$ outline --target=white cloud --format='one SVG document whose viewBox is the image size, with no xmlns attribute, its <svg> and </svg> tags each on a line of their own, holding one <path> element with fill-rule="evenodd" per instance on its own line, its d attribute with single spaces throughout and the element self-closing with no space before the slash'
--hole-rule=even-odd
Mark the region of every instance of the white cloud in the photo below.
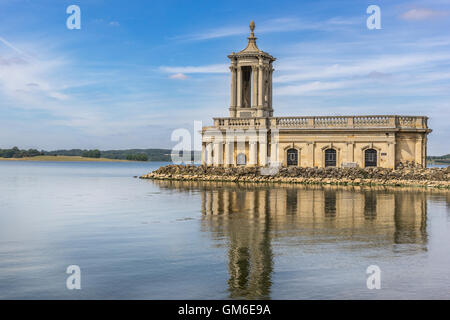
<svg viewBox="0 0 450 320">
<path fill-rule="evenodd" d="M 341 88 L 347 85 L 349 83 L 344 81 L 338 82 L 339 81 L 333 82 L 327 82 L 316 81 L 310 82 L 305 84 L 293 85 L 281 87 L 275 91 L 277 95 L 292 95 L 290 96 L 302 95 L 314 92 L 332 90 Z"/>
<path fill-rule="evenodd" d="M 283 17 L 279 18 L 259 22 L 255 20 L 256 24 L 255 34 L 262 34 L 278 32 L 288 32 L 304 30 L 332 30 L 340 26 L 350 25 L 358 22 L 358 19 L 345 19 L 341 17 L 337 17 L 331 18 L 325 21 L 308 21 L 303 19 L 287 17 Z M 207 30 L 209 31 L 179 36 L 174 39 L 193 41 L 207 40 L 232 36 L 243 35 L 249 34 L 249 26 L 243 23 L 238 26 L 234 25 L 226 26 Z"/>
<path fill-rule="evenodd" d="M 161 66 L 160 69 L 162 72 L 169 73 L 173 73 L 175 74 L 180 73 L 185 74 L 208 73 L 227 73 L 228 71 L 228 65 L 224 64 L 212 64 L 214 65 L 196 66 L 185 66 L 175 67 Z"/>
<path fill-rule="evenodd" d="M 34 99 L 36 95 L 40 95 L 44 97 L 62 100 L 68 98 L 60 89 L 61 84 L 52 80 L 51 73 L 55 72 L 65 64 L 64 60 L 60 59 L 38 60 L 31 57 L 1 37 L 0 42 L 4 44 L 7 48 L 13 49 L 6 53 L 3 46 L 0 51 L 0 91 L 5 95 L 19 100 Z"/>
<path fill-rule="evenodd" d="M 318 79 L 326 79 L 344 77 L 357 77 L 364 76 L 373 72 L 386 73 L 399 72 L 403 70 L 408 71 L 421 65 L 436 64 L 446 62 L 450 62 L 450 54 L 439 53 L 433 54 L 396 54 L 380 56 L 375 57 L 371 56 L 360 59 L 354 58 L 346 63 L 327 65 L 320 61 L 314 64 L 305 65 L 305 60 L 301 57 L 286 59 L 277 66 L 277 70 L 283 71 L 283 74 L 274 78 L 274 82 L 279 83 L 287 83 L 295 81 Z"/>
<path fill-rule="evenodd" d="M 449 15 L 449 12 L 445 11 L 441 11 L 423 8 L 414 8 L 416 9 L 411 9 L 405 12 L 401 15 L 402 18 L 406 20 L 422 20 L 431 19 L 439 17 L 444 17 Z"/>
<path fill-rule="evenodd" d="M 177 74 L 173 74 L 168 77 L 171 79 L 184 80 L 189 78 L 188 76 L 182 73 L 175 73 Z"/>
</svg>

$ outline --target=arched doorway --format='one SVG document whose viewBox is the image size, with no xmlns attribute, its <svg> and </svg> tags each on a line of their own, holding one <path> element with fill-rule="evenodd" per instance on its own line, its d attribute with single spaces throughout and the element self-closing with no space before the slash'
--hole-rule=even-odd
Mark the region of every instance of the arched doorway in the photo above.
<svg viewBox="0 0 450 320">
<path fill-rule="evenodd" d="M 337 157 L 336 150 L 334 149 L 329 149 L 325 150 L 325 167 L 335 167 L 337 162 Z"/>
<path fill-rule="evenodd" d="M 377 165 L 377 151 L 374 149 L 368 149 L 366 150 L 365 151 L 365 167 L 376 167 Z"/>
<path fill-rule="evenodd" d="M 290 166 L 298 166 L 298 150 L 294 149 L 295 148 L 291 148 L 287 150 L 287 165 Z"/>
<path fill-rule="evenodd" d="M 244 153 L 239 153 L 237 156 L 237 165 L 246 165 L 246 157 Z"/>
</svg>

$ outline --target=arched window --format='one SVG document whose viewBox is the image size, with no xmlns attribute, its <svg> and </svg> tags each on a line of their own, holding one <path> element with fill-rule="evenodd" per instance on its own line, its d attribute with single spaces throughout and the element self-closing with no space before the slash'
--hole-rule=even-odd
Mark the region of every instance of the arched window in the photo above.
<svg viewBox="0 0 450 320">
<path fill-rule="evenodd" d="M 297 166 L 298 164 L 298 152 L 296 149 L 292 148 L 291 148 L 287 150 L 287 165 L 290 166 Z"/>
<path fill-rule="evenodd" d="M 334 149 L 326 149 L 325 152 L 325 167 L 335 167 L 337 162 L 337 157 L 336 150 Z"/>
<path fill-rule="evenodd" d="M 377 151 L 374 149 L 368 149 L 366 150 L 365 151 L 365 167 L 376 167 L 377 165 Z"/>
<path fill-rule="evenodd" d="M 246 165 L 246 157 L 244 153 L 239 153 L 237 156 L 237 165 Z"/>
</svg>

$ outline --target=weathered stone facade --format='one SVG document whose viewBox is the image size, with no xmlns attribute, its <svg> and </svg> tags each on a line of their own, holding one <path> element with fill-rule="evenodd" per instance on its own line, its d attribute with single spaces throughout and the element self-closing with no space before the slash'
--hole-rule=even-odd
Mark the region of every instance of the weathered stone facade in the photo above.
<svg viewBox="0 0 450 320">
<path fill-rule="evenodd" d="M 241 51 L 228 56 L 231 61 L 231 99 L 228 118 L 214 118 L 214 125 L 202 128 L 202 164 L 210 166 L 262 166 L 333 167 L 374 167 L 395 168 L 400 165 L 426 167 L 427 135 L 431 132 L 427 124 L 428 117 L 422 116 L 376 115 L 364 116 L 273 117 L 272 98 L 272 75 L 274 70 L 272 64 L 276 59 L 257 47 L 254 32 L 254 22 L 250 24 L 251 33 L 247 47 Z"/>
</svg>

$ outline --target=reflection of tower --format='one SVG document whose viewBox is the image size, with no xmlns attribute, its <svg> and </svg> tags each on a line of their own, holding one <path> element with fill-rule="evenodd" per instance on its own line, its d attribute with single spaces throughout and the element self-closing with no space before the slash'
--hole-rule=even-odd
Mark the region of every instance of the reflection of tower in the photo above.
<svg viewBox="0 0 450 320">
<path fill-rule="evenodd" d="M 270 298 L 272 274 L 274 268 L 272 242 L 275 238 L 279 247 L 296 245 L 296 252 L 301 251 L 304 256 L 314 259 L 313 255 L 319 251 L 322 255 L 323 244 L 356 244 L 341 246 L 342 251 L 348 250 L 353 256 L 377 248 L 382 256 L 383 251 L 391 251 L 395 244 L 407 244 L 401 248 L 412 254 L 426 250 L 427 239 L 426 222 L 426 204 L 428 197 L 438 195 L 420 191 L 371 187 L 354 187 L 273 185 L 269 188 L 261 184 L 240 184 L 213 182 L 153 181 L 162 188 L 175 189 L 181 192 L 190 192 L 195 200 L 198 194 L 201 198 L 202 231 L 208 233 L 219 247 L 226 247 L 228 262 L 228 289 L 230 298 Z M 443 201 L 450 202 L 447 194 L 440 196 Z"/>
<path fill-rule="evenodd" d="M 273 268 L 270 232 L 270 216 L 268 212 L 268 190 L 254 190 L 218 189 L 214 192 L 206 191 L 202 194 L 202 208 L 211 227 L 229 237 L 228 263 L 229 275 L 228 285 L 231 298 L 270 298 L 271 276 Z M 218 206 L 211 205 L 216 202 Z"/>
</svg>

